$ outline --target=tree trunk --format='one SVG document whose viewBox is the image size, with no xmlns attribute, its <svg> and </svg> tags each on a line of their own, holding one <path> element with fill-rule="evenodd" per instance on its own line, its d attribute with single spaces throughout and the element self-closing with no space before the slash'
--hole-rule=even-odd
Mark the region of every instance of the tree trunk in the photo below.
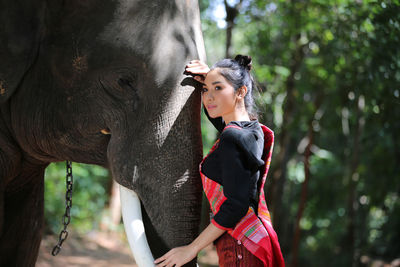
<svg viewBox="0 0 400 267">
<path fill-rule="evenodd" d="M 299 43 L 300 38 L 300 34 L 297 34 L 294 41 L 297 45 L 292 57 L 293 59 L 290 66 L 290 74 L 285 82 L 286 92 L 286 97 L 283 109 L 283 115 L 282 128 L 279 139 L 279 152 L 275 160 L 277 168 L 275 170 L 272 175 L 271 183 L 268 188 L 267 195 L 271 201 L 270 205 L 270 209 L 273 216 L 273 225 L 279 237 L 281 231 L 280 224 L 281 218 L 282 196 L 283 190 L 286 180 L 287 164 L 289 160 L 289 149 L 291 145 L 291 139 L 290 130 L 293 119 L 293 114 L 296 106 L 294 94 L 295 90 L 295 82 L 294 75 L 299 69 L 304 58 L 303 45 Z"/>
<path fill-rule="evenodd" d="M 234 30 L 235 23 L 234 21 L 238 14 L 239 14 L 239 10 L 242 3 L 242 0 L 240 0 L 238 4 L 234 5 L 233 7 L 228 4 L 226 0 L 224 0 L 224 2 L 226 13 L 226 19 L 225 19 L 227 24 L 226 33 L 226 41 L 225 58 L 231 58 L 232 54 L 231 54 L 232 34 L 233 28 Z"/>
<path fill-rule="evenodd" d="M 304 171 L 305 179 L 302 185 L 300 201 L 295 224 L 294 236 L 292 246 L 292 252 L 291 267 L 298 267 L 298 254 L 300 238 L 300 221 L 302 217 L 306 203 L 307 196 L 308 190 L 308 186 L 310 175 L 309 163 L 309 159 L 311 154 L 311 148 L 313 141 L 313 132 L 311 125 L 308 132 L 308 143 L 304 153 Z"/>
<path fill-rule="evenodd" d="M 300 226 L 300 221 L 303 215 L 306 204 L 307 199 L 308 187 L 310 176 L 310 166 L 309 161 L 311 154 L 311 148 L 313 144 L 314 138 L 313 121 L 317 120 L 316 119 L 316 114 L 322 102 L 322 96 L 323 95 L 319 94 L 316 99 L 315 104 L 315 109 L 316 111 L 310 121 L 309 121 L 307 138 L 308 140 L 307 146 L 305 147 L 304 154 L 304 172 L 305 178 L 302 184 L 301 195 L 295 225 L 294 235 L 292 245 L 292 252 L 291 267 L 298 267 L 298 255 L 301 231 Z"/>
<path fill-rule="evenodd" d="M 364 98 L 361 94 L 358 98 L 356 113 L 356 119 L 355 132 L 353 136 L 352 145 L 352 151 L 351 164 L 349 167 L 350 170 L 347 178 L 348 180 L 348 205 L 347 209 L 348 213 L 347 220 L 347 228 L 345 240 L 345 246 L 347 250 L 351 257 L 352 262 L 352 266 L 357 266 L 357 257 L 355 249 L 355 241 L 356 215 L 358 207 L 357 197 L 356 192 L 356 187 L 359 179 L 357 170 L 359 163 L 360 140 L 365 122 L 363 115 L 364 104 Z"/>
</svg>

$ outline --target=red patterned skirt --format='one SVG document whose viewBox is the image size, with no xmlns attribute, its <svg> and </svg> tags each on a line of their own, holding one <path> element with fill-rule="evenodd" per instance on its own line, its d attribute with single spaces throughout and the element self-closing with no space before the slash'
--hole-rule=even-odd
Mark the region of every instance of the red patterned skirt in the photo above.
<svg viewBox="0 0 400 267">
<path fill-rule="evenodd" d="M 222 267 L 264 267 L 263 262 L 254 255 L 243 246 L 240 242 L 236 240 L 229 234 L 226 231 L 222 236 L 215 241 L 216 248 L 219 259 L 219 266 Z"/>
</svg>

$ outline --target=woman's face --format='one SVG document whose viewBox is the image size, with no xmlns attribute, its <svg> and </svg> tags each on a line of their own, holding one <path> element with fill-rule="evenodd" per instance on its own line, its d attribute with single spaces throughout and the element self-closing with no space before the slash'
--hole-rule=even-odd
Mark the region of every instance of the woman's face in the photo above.
<svg viewBox="0 0 400 267">
<path fill-rule="evenodd" d="M 218 67 L 208 73 L 205 79 L 203 88 L 202 93 L 202 101 L 210 116 L 212 118 L 228 116 L 234 112 L 237 103 L 236 98 L 236 94 L 232 85 L 218 72 Z"/>
</svg>

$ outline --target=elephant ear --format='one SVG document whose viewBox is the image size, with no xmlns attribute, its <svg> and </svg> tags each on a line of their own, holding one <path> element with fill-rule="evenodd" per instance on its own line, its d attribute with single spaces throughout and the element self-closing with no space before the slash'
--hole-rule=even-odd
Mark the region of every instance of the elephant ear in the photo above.
<svg viewBox="0 0 400 267">
<path fill-rule="evenodd" d="M 25 75 L 34 62 L 39 50 L 42 27 L 42 22 L 44 19 L 44 2 L 33 0 L 0 0 L 0 104 L 6 102 L 16 90 Z"/>
</svg>

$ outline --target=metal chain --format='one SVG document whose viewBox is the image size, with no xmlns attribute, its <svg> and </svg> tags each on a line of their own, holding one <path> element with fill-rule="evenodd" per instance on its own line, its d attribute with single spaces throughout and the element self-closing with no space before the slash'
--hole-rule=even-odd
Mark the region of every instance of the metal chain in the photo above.
<svg viewBox="0 0 400 267">
<path fill-rule="evenodd" d="M 70 210 L 72 206 L 72 196 L 73 182 L 72 169 L 72 165 L 71 161 L 66 161 L 66 193 L 65 197 L 66 201 L 66 207 L 65 212 L 62 219 L 63 225 L 63 229 L 60 233 L 59 235 L 59 239 L 57 245 L 53 248 L 52 253 L 53 256 L 55 256 L 60 252 L 63 242 L 67 239 L 68 235 L 67 227 L 71 220 L 70 214 Z"/>
</svg>

